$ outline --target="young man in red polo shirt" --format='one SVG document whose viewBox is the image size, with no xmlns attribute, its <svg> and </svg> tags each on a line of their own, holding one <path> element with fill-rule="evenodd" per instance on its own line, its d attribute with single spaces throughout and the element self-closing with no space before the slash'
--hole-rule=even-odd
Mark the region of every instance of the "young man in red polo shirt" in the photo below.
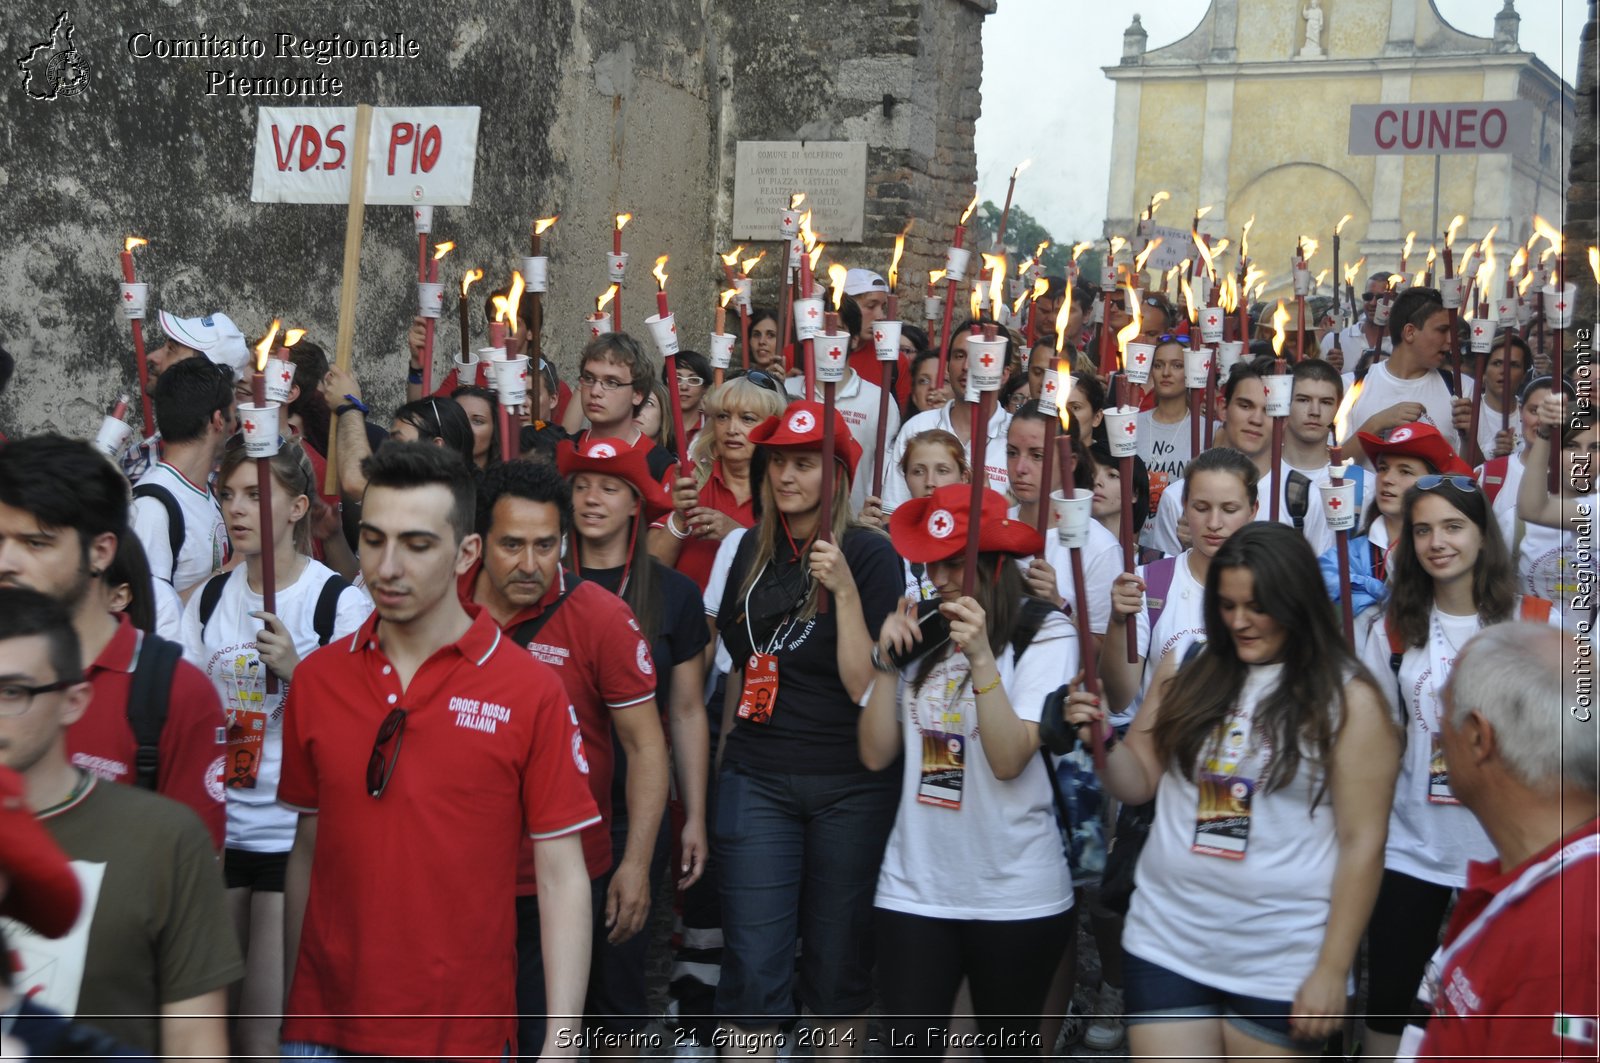
<svg viewBox="0 0 1600 1063">
<path fill-rule="evenodd" d="M 471 530 L 476 488 L 457 456 L 424 444 L 391 444 L 367 460 L 360 542 L 363 572 L 376 612 L 354 635 L 313 653 L 299 665 L 286 702 L 280 802 L 301 812 L 287 871 L 285 913 L 290 981 L 283 1034 L 285 1055 L 348 1054 L 497 1059 L 506 1051 L 516 1031 L 514 883 L 524 837 L 530 837 L 544 908 L 545 959 L 551 1009 L 558 1015 L 580 1015 L 589 960 L 589 893 L 579 832 L 600 820 L 583 778 L 589 767 L 571 706 L 553 673 L 512 646 L 487 614 L 456 599 L 455 580 L 476 562 L 481 541 Z M 570 1025 L 556 1024 L 551 1040 L 522 1050 L 550 1055 L 577 1053 Z"/>
<path fill-rule="evenodd" d="M 620 943 L 644 928 L 650 905 L 649 865 L 667 796 L 669 764 L 655 694 L 657 680 L 650 652 L 630 609 L 617 596 L 561 570 L 562 543 L 574 523 L 570 487 L 549 465 L 519 462 L 494 467 L 486 476 L 478 519 L 484 542 L 482 563 L 467 570 L 459 583 L 461 598 L 484 608 L 511 640 L 556 669 L 575 708 L 589 762 L 588 784 L 604 820 L 583 832 L 583 845 L 594 892 L 594 966 L 589 988 L 589 1015 L 617 1016 L 608 999 L 603 942 Z M 542 885 L 535 898 L 525 877 L 517 904 L 520 965 L 518 991 L 524 1042 L 531 1042 L 544 1011 L 538 954 L 544 902 Z M 612 871 L 610 830 L 613 766 L 612 729 L 626 757 L 627 835 L 623 857 Z"/>
<path fill-rule="evenodd" d="M 1596 1058 L 1599 987 L 1595 944 L 1600 931 L 1600 822 L 1597 815 L 1597 731 L 1591 710 L 1574 700 L 1571 679 L 1593 653 L 1578 654 L 1558 627 L 1509 622 L 1486 628 L 1465 645 L 1444 691 L 1440 734 L 1451 793 L 1477 817 L 1497 850 L 1498 861 L 1472 864 L 1440 950 L 1429 965 L 1419 997 L 1432 1011 L 1424 1032 L 1412 1026 L 1401 1042 L 1400 1058 Z"/>
<path fill-rule="evenodd" d="M 113 614 L 105 605 L 103 576 L 117 553 L 119 535 L 125 535 L 129 504 L 126 483 L 113 465 L 86 443 L 52 434 L 15 441 L 0 450 L 0 586 L 26 587 L 49 595 L 70 611 L 95 695 L 87 712 L 68 728 L 66 742 L 73 763 L 108 781 L 130 783 L 153 780 L 153 789 L 196 810 L 219 848 L 223 845 L 225 813 L 222 779 L 225 742 L 218 739 L 226 722 L 214 687 L 200 670 L 178 658 L 180 648 L 134 627 L 126 614 Z M 129 721 L 129 700 L 136 685 L 150 691 L 150 704 L 165 714 L 154 753 L 153 770 L 140 771 L 140 743 Z M 168 655 L 170 684 L 142 681 L 162 671 L 157 662 L 163 651 Z"/>
</svg>

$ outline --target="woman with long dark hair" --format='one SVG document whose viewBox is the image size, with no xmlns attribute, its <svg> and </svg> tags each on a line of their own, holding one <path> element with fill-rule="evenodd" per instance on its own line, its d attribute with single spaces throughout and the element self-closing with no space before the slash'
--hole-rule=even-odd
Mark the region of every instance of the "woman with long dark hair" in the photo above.
<svg viewBox="0 0 1600 1063">
<path fill-rule="evenodd" d="M 783 343 L 780 339 L 778 314 L 771 307 L 757 306 L 752 308 L 749 318 L 750 351 L 749 368 L 764 370 L 781 381 L 785 375 L 782 354 Z"/>
<path fill-rule="evenodd" d="M 963 978 L 990 1055 L 1039 1055 L 1032 1040 L 1050 981 L 1074 928 L 1072 879 L 1056 822 L 1049 769 L 1040 753 L 1038 720 L 1046 699 L 1078 669 L 1077 633 L 1061 612 L 1028 596 L 1016 560 L 1043 553 L 1041 537 L 1029 523 L 1007 518 L 1007 501 L 992 490 L 982 493 L 975 586 L 970 597 L 962 592 L 971 491 L 956 483 L 900 506 L 890 522 L 894 547 L 908 561 L 925 564 L 940 597 L 938 620 L 919 627 L 917 604 L 904 600 L 882 626 L 872 662 L 878 671 L 858 726 L 861 761 L 877 771 L 903 760 L 900 804 L 876 887 L 878 971 L 891 1053 L 921 1055 L 942 1051 L 941 1017 L 949 1014 Z"/>
<path fill-rule="evenodd" d="M 1368 1008 L 1363 1044 L 1368 1055 L 1393 1056 L 1453 892 L 1465 886 L 1469 859 L 1492 860 L 1495 850 L 1475 817 L 1452 795 L 1440 745 L 1441 693 L 1461 647 L 1482 628 L 1515 618 L 1559 621 L 1546 600 L 1518 598 L 1511 560 L 1485 494 L 1470 476 L 1434 474 L 1418 478 L 1403 496 L 1404 524 L 1390 554 L 1389 601 L 1358 618 L 1358 644 L 1406 732 L 1406 749 L 1389 823 L 1382 884 L 1368 934 Z"/>
<path fill-rule="evenodd" d="M 1136 1059 L 1316 1054 L 1347 1008 L 1347 981 L 1380 881 L 1386 822 L 1400 755 L 1400 736 L 1369 673 L 1346 648 L 1305 538 L 1282 524 L 1254 523 L 1233 534 L 1211 560 L 1203 592 L 1206 640 L 1197 651 L 1165 657 L 1125 740 L 1116 741 L 1097 698 L 1079 690 L 1070 697 L 1065 717 L 1088 743 L 1097 732 L 1107 746 L 1101 779 L 1112 796 L 1134 805 L 1158 798 L 1124 934 L 1124 975 L 1131 1055 Z"/>
<path fill-rule="evenodd" d="M 479 470 L 500 462 L 500 417 L 496 397 L 493 392 L 475 385 L 465 385 L 455 388 L 449 396 L 466 414 L 473 438 L 471 461 Z"/>
<path fill-rule="evenodd" d="M 898 794 L 897 779 L 862 768 L 857 751 L 857 707 L 874 674 L 870 653 L 880 627 L 904 592 L 900 561 L 886 536 L 851 521 L 848 498 L 861 453 L 841 415 L 833 414 L 836 451 L 828 542 L 822 537 L 823 404 L 800 400 L 749 434 L 762 453 L 760 518 L 738 544 L 716 622 L 735 665 L 726 685 L 714 834 L 716 860 L 721 870 L 724 948 L 715 1012 L 738 1032 L 777 1036 L 777 1028 L 792 1017 L 796 998 L 829 1025 L 817 1035 L 831 1052 L 859 1054 L 864 1046 L 863 1016 L 873 1000 L 870 978 L 873 893 Z M 795 950 L 802 937 L 805 944 L 795 985 Z M 826 611 L 819 600 L 823 588 L 830 593 Z M 753 1053 L 774 1047 L 770 1041 L 750 1048 Z"/>
</svg>

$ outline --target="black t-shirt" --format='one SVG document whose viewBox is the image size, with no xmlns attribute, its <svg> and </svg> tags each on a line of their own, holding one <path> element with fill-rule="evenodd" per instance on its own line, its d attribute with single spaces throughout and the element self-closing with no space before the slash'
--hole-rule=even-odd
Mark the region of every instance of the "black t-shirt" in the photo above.
<svg viewBox="0 0 1600 1063">
<path fill-rule="evenodd" d="M 837 664 L 835 615 L 830 611 L 805 622 L 792 620 L 790 614 L 809 588 L 807 569 L 786 540 L 781 538 L 777 555 L 758 580 L 749 597 L 750 620 L 747 626 L 743 585 L 756 548 L 759 530 L 754 530 L 741 541 L 731 567 L 716 623 L 736 667 L 729 684 L 742 683 L 742 671 L 751 652 L 751 632 L 760 648 L 774 643 L 779 672 L 776 704 L 769 723 L 753 724 L 736 718 L 724 752 L 725 759 L 750 768 L 796 774 L 833 774 L 864 771 L 858 754 L 857 722 L 860 711 L 843 685 Z M 857 586 L 868 631 L 875 640 L 882 623 L 905 592 L 902 564 L 886 535 L 864 528 L 851 528 L 844 537 L 843 552 Z"/>
<path fill-rule="evenodd" d="M 658 483 L 662 482 L 668 471 L 677 464 L 677 459 L 669 450 L 658 443 L 654 443 L 646 455 L 647 467 L 651 475 Z"/>
<path fill-rule="evenodd" d="M 656 674 L 656 704 L 664 720 L 670 712 L 673 668 L 703 652 L 710 639 L 702 596 L 698 586 L 692 579 L 652 558 L 650 563 L 661 582 L 659 630 L 650 646 Z M 612 789 L 613 827 L 626 830 L 626 754 L 613 729 L 614 764 Z M 615 594 L 621 591 L 624 568 L 617 567 L 605 569 L 583 568 L 582 577 Z"/>
</svg>

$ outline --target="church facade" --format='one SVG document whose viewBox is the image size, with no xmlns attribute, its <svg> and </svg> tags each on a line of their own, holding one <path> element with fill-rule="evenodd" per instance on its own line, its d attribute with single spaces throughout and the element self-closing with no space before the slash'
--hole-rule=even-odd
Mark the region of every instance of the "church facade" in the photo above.
<svg viewBox="0 0 1600 1063">
<path fill-rule="evenodd" d="M 1186 227 L 1195 208 L 1211 206 L 1201 230 L 1238 241 L 1240 228 L 1254 214 L 1249 250 L 1273 280 L 1270 291 L 1285 288 L 1294 239 L 1300 232 L 1322 241 L 1312 272 L 1330 265 L 1329 236 L 1340 216 L 1353 216 L 1342 232 L 1342 264 L 1366 255 L 1368 269 L 1397 269 L 1407 232 L 1418 234 L 1408 268 L 1417 271 L 1453 216 L 1465 216 L 1456 254 L 1498 224 L 1497 243 L 1505 250 L 1529 239 L 1535 212 L 1559 225 L 1565 201 L 1569 151 L 1576 120 L 1574 93 L 1546 63 L 1518 46 L 1519 17 L 1512 0 L 1494 17 L 1491 36 L 1475 36 L 1445 23 L 1430 0 L 1215 0 L 1192 32 L 1167 47 L 1146 50 L 1147 33 L 1137 16 L 1125 33 L 1122 62 L 1104 70 L 1117 86 L 1105 234 L 1131 235 L 1150 198 L 1161 190 L 1173 196 L 1156 223 Z M 1535 119 L 1526 150 L 1513 154 L 1450 154 L 1436 155 L 1349 155 L 1351 105 L 1440 103 L 1527 100 Z"/>
</svg>

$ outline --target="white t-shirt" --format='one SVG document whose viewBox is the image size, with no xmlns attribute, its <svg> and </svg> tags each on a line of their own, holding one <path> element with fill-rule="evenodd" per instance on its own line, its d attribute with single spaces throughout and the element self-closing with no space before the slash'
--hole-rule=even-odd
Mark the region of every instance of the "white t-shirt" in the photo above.
<svg viewBox="0 0 1600 1063">
<path fill-rule="evenodd" d="M 1479 454 L 1486 459 L 1492 457 L 1495 453 L 1496 438 L 1502 427 L 1503 414 L 1490 408 L 1487 403 L 1480 399 L 1479 419 L 1477 438 Z M 1521 415 L 1513 409 L 1508 426 L 1516 439 L 1513 445 L 1513 454 L 1521 455 L 1524 443 Z"/>
<path fill-rule="evenodd" d="M 1364 313 L 1357 322 L 1336 333 L 1331 330 L 1324 334 L 1320 342 L 1320 349 L 1324 356 L 1334 348 L 1336 337 L 1345 358 L 1346 366 L 1353 367 L 1368 347 L 1368 343 L 1363 326 Z M 1392 353 L 1393 343 L 1385 327 L 1379 343 L 1385 353 Z"/>
<path fill-rule="evenodd" d="M 129 512 L 129 526 L 144 547 L 153 577 L 168 580 L 180 595 L 220 570 L 228 558 L 229 542 L 219 503 L 209 486 L 196 486 L 165 462 L 157 462 L 135 485 L 155 484 L 171 493 L 184 517 L 185 530 L 180 555 L 175 564 L 172 554 L 167 510 L 157 498 L 133 498 Z"/>
<path fill-rule="evenodd" d="M 281 765 L 283 704 L 289 683 L 280 682 L 277 695 L 265 694 L 266 665 L 258 657 L 254 638 L 264 623 L 248 614 L 262 610 L 262 597 L 248 587 L 246 566 L 240 565 L 228 576 L 216 605 L 202 631 L 200 620 L 201 591 L 191 596 L 183 612 L 182 626 L 184 655 L 211 678 L 231 724 L 239 712 L 265 712 L 265 735 L 259 756 L 257 782 L 253 789 L 230 787 L 226 790 L 226 846 L 256 852 L 285 852 L 293 845 L 296 814 L 277 804 L 276 793 Z M 292 584 L 276 592 L 277 615 L 293 636 L 296 650 L 302 659 L 320 647 L 313 617 L 323 586 L 335 573 L 318 561 L 307 558 L 305 568 Z M 363 590 L 350 586 L 340 594 L 330 642 L 359 628 L 372 612 L 372 602 Z"/>
<path fill-rule="evenodd" d="M 1194 458 L 1191 446 L 1191 430 L 1189 417 L 1185 416 L 1175 423 L 1167 424 L 1156 419 L 1154 409 L 1140 412 L 1136 418 L 1138 455 L 1146 465 L 1150 478 L 1152 496 L 1158 497 L 1168 483 L 1182 479 L 1187 464 Z M 1200 428 L 1203 434 L 1205 427 L 1203 423 Z"/>
<path fill-rule="evenodd" d="M 1151 592 L 1160 589 L 1150 587 L 1152 565 L 1139 566 L 1136 574 L 1146 582 L 1145 607 L 1136 615 L 1138 652 L 1145 662 L 1138 695 L 1124 712 L 1112 714 L 1110 721 L 1114 726 L 1123 726 L 1131 722 L 1148 691 L 1160 662 L 1169 654 L 1177 654 L 1180 661 L 1192 643 L 1206 641 L 1204 614 L 1204 586 L 1193 574 L 1190 564 L 1192 551 L 1185 551 L 1172 558 L 1172 576 L 1164 594 L 1153 595 L 1160 600 L 1160 613 L 1152 631 L 1151 618 L 1154 604 Z"/>
<path fill-rule="evenodd" d="M 1330 793 L 1313 807 L 1310 799 L 1321 779 L 1308 760 L 1303 758 L 1292 780 L 1275 792 L 1263 793 L 1259 784 L 1269 763 L 1270 746 L 1253 726 L 1257 704 L 1281 681 L 1282 663 L 1250 667 L 1231 722 L 1242 730 L 1242 758 L 1232 776 L 1257 780 L 1250 806 L 1247 842 L 1242 860 L 1194 853 L 1199 795 L 1197 786 L 1169 767 L 1159 781 L 1155 817 L 1136 871 L 1136 885 L 1122 940 L 1127 952 L 1212 988 L 1271 1000 L 1291 1000 L 1315 965 L 1329 915 L 1338 848 Z"/>
<path fill-rule="evenodd" d="M 1348 434 L 1339 442 L 1346 445 L 1363 423 L 1381 411 L 1402 402 L 1416 402 L 1424 407 L 1423 423 L 1433 424 L 1449 444 L 1459 453 L 1461 438 L 1453 424 L 1452 396 L 1443 375 L 1436 370 L 1430 370 L 1416 379 L 1402 380 L 1390 372 L 1387 360 L 1373 365 L 1365 377 L 1363 389 L 1350 412 Z M 1471 394 L 1468 382 L 1464 380 L 1459 382 L 1464 394 Z"/>
<path fill-rule="evenodd" d="M 184 604 L 175 589 L 165 580 L 152 577 L 151 581 L 155 610 L 155 633 L 161 637 L 182 644 L 182 629 L 181 622 Z"/>
<path fill-rule="evenodd" d="M 897 680 L 897 712 L 904 746 L 902 796 L 881 867 L 875 903 L 880 908 L 943 919 L 1018 920 L 1047 917 L 1073 906 L 1072 882 L 1056 821 L 1049 775 L 1041 758 L 1033 755 L 1020 776 L 1004 782 L 995 777 L 984 753 L 968 666 L 964 655 L 956 651 L 936 664 L 917 695 L 911 689 L 918 664 L 911 664 Z M 1063 614 L 1051 612 L 1015 666 L 1009 647 L 997 656 L 996 666 L 1014 712 L 1021 721 L 1038 723 L 1044 699 L 1077 672 L 1079 657 L 1076 633 Z M 963 740 L 959 809 L 920 803 L 925 731 L 943 733 L 932 741 L 945 748 L 951 734 Z"/>
<path fill-rule="evenodd" d="M 1082 550 L 1085 581 L 1085 592 L 1091 633 L 1103 636 L 1106 632 L 1110 617 L 1110 596 L 1113 582 L 1123 569 L 1121 545 L 1116 537 L 1097 521 L 1089 520 L 1088 544 Z M 1046 531 L 1044 558 L 1055 570 L 1058 594 L 1071 610 L 1076 610 L 1076 589 L 1073 577 L 1070 549 L 1062 545 L 1055 529 Z M 1019 566 L 1025 571 L 1032 558 L 1018 559 Z"/>
<path fill-rule="evenodd" d="M 1582 592 L 1586 583 L 1592 588 L 1595 582 L 1593 561 L 1586 575 L 1578 566 L 1584 554 L 1577 531 L 1522 522 L 1519 530 L 1516 498 L 1525 469 L 1520 455 L 1507 463 L 1505 482 L 1495 500 L 1494 511 L 1507 547 L 1514 550 L 1518 591 L 1550 600 L 1559 609 L 1576 617 L 1590 613 L 1593 595 L 1584 596 Z M 1592 495 L 1577 502 L 1587 505 L 1591 529 L 1600 501 Z M 1587 553 L 1592 557 L 1594 544 L 1591 536 Z"/>
<path fill-rule="evenodd" d="M 883 509 L 887 515 L 911 497 L 900 466 L 908 441 L 922 431 L 940 429 L 958 435 L 949 417 L 953 401 L 935 409 L 919 413 L 905 422 L 896 437 L 885 467 Z M 985 456 L 989 487 L 1003 495 L 1007 493 L 1009 486 L 1005 441 L 1012 415 L 999 405 L 989 420 Z M 972 452 L 970 442 L 963 447 L 970 464 Z"/>
<path fill-rule="evenodd" d="M 852 484 L 850 496 L 853 513 L 860 513 L 871 490 L 876 449 L 878 419 L 882 390 L 878 385 L 870 383 L 852 370 L 848 373 L 846 382 L 836 388 L 835 406 L 863 451 Z M 892 398 L 888 405 L 886 441 L 894 440 L 900 428 L 900 412 Z M 786 379 L 785 386 L 790 397 L 801 398 L 804 392 L 804 376 L 797 376 Z M 819 402 L 823 400 L 822 385 L 818 383 L 813 398 Z M 885 481 L 889 477 L 886 466 Z"/>
</svg>

